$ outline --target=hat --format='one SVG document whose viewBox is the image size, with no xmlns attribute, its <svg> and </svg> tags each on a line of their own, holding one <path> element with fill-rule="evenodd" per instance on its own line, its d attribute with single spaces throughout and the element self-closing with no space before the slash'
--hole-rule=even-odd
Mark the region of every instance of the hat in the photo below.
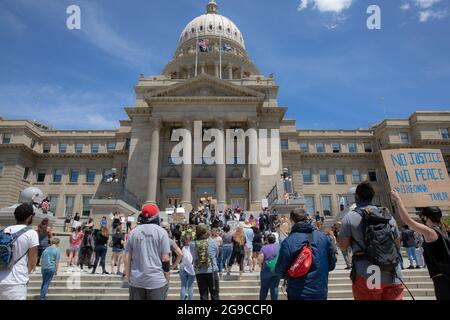
<svg viewBox="0 0 450 320">
<path fill-rule="evenodd" d="M 430 219 L 432 222 L 439 223 L 442 217 L 442 213 L 439 207 L 426 207 L 421 210 L 420 215 L 424 216 Z"/>
<path fill-rule="evenodd" d="M 140 223 L 148 224 L 156 221 L 159 222 L 159 213 L 160 211 L 157 205 L 153 204 L 148 204 L 143 206 L 142 211 L 140 215 Z"/>
</svg>

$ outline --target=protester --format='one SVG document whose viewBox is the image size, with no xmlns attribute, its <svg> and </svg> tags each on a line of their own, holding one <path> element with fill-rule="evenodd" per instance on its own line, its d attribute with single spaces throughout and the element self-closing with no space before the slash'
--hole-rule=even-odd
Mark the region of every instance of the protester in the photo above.
<svg viewBox="0 0 450 320">
<path fill-rule="evenodd" d="M 315 217 L 316 225 L 317 229 L 319 229 L 320 231 L 321 227 L 321 216 L 319 211 L 317 211 Z"/>
<path fill-rule="evenodd" d="M 400 217 L 404 223 L 408 225 L 413 230 L 417 232 L 423 236 L 425 240 L 423 244 L 424 254 L 425 261 L 431 278 L 434 284 L 436 300 L 450 300 L 450 240 L 446 234 L 445 226 L 442 221 L 442 211 L 437 207 L 426 207 L 421 210 L 419 217 L 422 223 L 415 222 L 409 214 L 398 192 L 392 190 L 391 197 L 397 205 Z"/>
<path fill-rule="evenodd" d="M 232 254 L 233 250 L 233 243 L 232 241 L 233 233 L 229 225 L 226 225 L 223 230 L 224 231 L 222 236 L 223 244 L 223 249 L 221 265 L 222 265 L 222 269 L 226 269 L 228 268 L 228 264 Z"/>
<path fill-rule="evenodd" d="M 49 225 L 49 220 L 48 218 L 44 218 L 38 226 L 37 231 L 39 238 L 38 256 L 37 265 L 38 267 L 40 264 L 40 260 L 43 252 L 51 245 L 52 235 L 52 229 Z"/>
<path fill-rule="evenodd" d="M 122 230 L 122 226 L 118 225 L 115 230 L 115 232 L 112 237 L 112 249 L 111 268 L 111 272 L 112 274 L 123 275 L 120 271 L 123 257 L 124 246 L 125 242 L 125 236 Z M 117 267 L 117 271 L 115 271 L 115 267 Z"/>
<path fill-rule="evenodd" d="M 244 264 L 245 250 L 244 248 L 246 243 L 246 239 L 244 231 L 242 227 L 238 227 L 232 237 L 233 249 L 231 257 L 228 264 L 227 275 L 230 275 L 232 266 L 236 261 L 239 266 L 239 280 L 243 279 L 242 278 L 242 274 L 244 270 Z"/>
<path fill-rule="evenodd" d="M 222 265 L 223 253 L 223 240 L 221 236 L 220 237 L 220 232 L 218 228 L 214 228 L 211 232 L 211 239 L 213 239 L 216 243 L 218 247 L 218 257 L 217 259 L 218 263 L 219 273 L 222 274 L 222 269 L 223 269 Z"/>
<path fill-rule="evenodd" d="M 345 250 L 344 250 L 341 248 L 339 248 L 343 256 L 346 266 L 345 270 L 350 270 L 352 265 L 351 256 L 351 251 L 350 247 Z M 339 231 L 341 227 L 341 222 L 338 222 L 333 225 L 332 230 L 333 230 L 336 241 L 337 241 Z"/>
<path fill-rule="evenodd" d="M 290 226 L 288 222 L 284 220 L 284 216 L 280 222 L 279 233 L 278 231 L 279 237 L 279 242 L 281 243 L 288 237 L 290 230 Z"/>
<path fill-rule="evenodd" d="M 100 227 L 103 228 L 101 227 L 107 228 L 107 224 L 108 224 L 106 216 L 103 216 L 100 222 Z"/>
<path fill-rule="evenodd" d="M 181 225 L 177 224 L 173 232 L 174 240 L 175 240 L 177 245 L 180 247 L 182 246 L 181 241 Z"/>
<path fill-rule="evenodd" d="M 210 295 L 212 300 L 219 300 L 219 281 L 217 260 L 219 251 L 216 242 L 210 238 L 209 232 L 207 226 L 203 224 L 197 225 L 197 240 L 191 244 L 191 249 L 193 253 L 196 276 L 200 296 L 200 300 L 208 300 Z"/>
<path fill-rule="evenodd" d="M 397 248 L 400 244 L 400 236 L 396 221 L 387 211 L 371 205 L 375 192 L 370 182 L 364 182 L 357 185 L 355 196 L 356 208 L 348 213 L 344 216 L 338 238 L 339 245 L 342 250 L 346 250 L 351 247 L 353 254 L 353 264 L 351 273 L 353 297 L 357 300 L 402 300 L 404 288 L 401 282 L 403 277 L 398 257 Z M 368 286 L 367 279 L 374 274 L 373 273 L 371 266 L 375 265 L 381 269 L 379 287 Z M 376 237 L 372 232 L 378 227 L 377 236 L 377 241 L 366 241 L 366 238 Z M 372 221 L 369 226 L 369 221 Z"/>
<path fill-rule="evenodd" d="M 289 236 L 282 242 L 278 259 L 276 266 L 276 272 L 279 277 L 287 279 L 287 288 L 286 290 L 289 300 L 326 300 L 328 295 L 328 276 L 330 271 L 334 270 L 336 263 L 336 257 L 329 238 L 312 226 L 304 209 L 293 209 L 290 214 L 291 223 L 293 227 Z M 308 272 L 301 277 L 293 277 L 289 276 L 288 269 L 292 267 L 292 263 L 298 258 L 300 251 L 301 253 L 308 244 L 312 251 L 312 263 Z"/>
<path fill-rule="evenodd" d="M 409 261 L 409 265 L 408 269 L 420 268 L 416 254 L 416 236 L 414 231 L 409 229 L 408 225 L 404 225 L 406 226 L 403 226 L 403 230 L 401 233 L 401 240 L 403 244 L 403 247 L 406 248 L 407 253 Z M 416 265 L 416 267 L 414 267 L 414 266 L 414 261 Z"/>
<path fill-rule="evenodd" d="M 47 197 L 40 203 L 39 207 L 42 211 L 43 214 L 47 214 L 48 212 L 49 207 L 50 203 L 50 199 Z"/>
<path fill-rule="evenodd" d="M 278 300 L 278 295 L 280 278 L 276 272 L 275 273 L 275 268 L 278 260 L 279 252 L 279 246 L 275 242 L 275 238 L 272 234 L 267 237 L 268 244 L 264 245 L 259 254 L 258 260 L 261 270 L 260 274 L 261 284 L 259 299 L 262 300 L 266 300 L 269 290 L 270 292 L 271 300 Z"/>
<path fill-rule="evenodd" d="M 125 245 L 125 277 L 128 278 L 129 288 L 129 300 L 165 300 L 167 296 L 167 290 L 170 277 L 170 245 L 168 233 L 164 229 L 159 226 L 160 221 L 159 208 L 153 204 L 147 204 L 142 209 L 142 211 L 138 218 L 138 226 L 129 234 L 129 238 Z"/>
<path fill-rule="evenodd" d="M 72 213 L 68 213 L 66 216 L 65 221 L 65 232 L 70 232 L 71 228 L 72 220 L 73 216 L 72 218 Z"/>
<path fill-rule="evenodd" d="M 113 216 L 112 225 L 112 230 L 115 231 L 118 226 L 121 225 L 121 217 L 119 212 L 117 211 L 116 211 Z"/>
<path fill-rule="evenodd" d="M 418 263 L 420 268 L 424 268 L 426 267 L 424 258 L 423 253 L 423 245 L 424 239 L 422 235 L 416 232 L 415 234 L 416 246 L 415 251 Z"/>
<path fill-rule="evenodd" d="M 81 270 L 83 270 L 83 266 L 86 265 L 88 266 L 88 270 L 92 268 L 92 262 L 91 264 L 92 255 L 94 251 L 95 247 L 94 239 L 93 230 L 89 229 L 85 229 L 84 234 L 83 240 L 80 248 L 79 259 L 79 265 Z"/>
<path fill-rule="evenodd" d="M 165 222 L 161 222 L 161 226 L 167 233 L 169 237 L 170 247 L 171 251 L 170 252 L 171 270 L 175 270 L 178 266 L 181 261 L 182 257 L 182 250 L 179 248 L 174 239 L 171 238 L 170 227 L 169 223 Z"/>
<path fill-rule="evenodd" d="M 85 226 L 86 229 L 93 230 L 94 228 L 94 220 L 93 218 L 89 218 L 88 221 Z"/>
<path fill-rule="evenodd" d="M 40 300 L 46 300 L 46 296 L 51 282 L 53 278 L 53 276 L 57 275 L 59 267 L 60 255 L 59 246 L 60 242 L 59 238 L 53 238 L 50 247 L 46 248 L 42 255 L 42 267 L 41 271 L 43 279 L 40 295 Z"/>
<path fill-rule="evenodd" d="M 252 229 L 254 233 L 253 243 L 252 262 L 253 267 L 252 272 L 256 272 L 255 271 L 258 265 L 258 259 L 261 248 L 262 250 L 263 244 L 263 237 L 261 233 L 258 228 L 254 227 L 252 227 Z"/>
<path fill-rule="evenodd" d="M 181 285 L 180 292 L 180 298 L 182 301 L 187 300 L 193 300 L 193 284 L 195 280 L 195 275 L 193 255 L 191 251 L 192 236 L 190 233 L 186 233 L 183 240 L 184 245 L 182 251 L 182 260 L 180 264 L 180 275 L 179 273 Z"/>
<path fill-rule="evenodd" d="M 30 227 L 34 216 L 34 209 L 32 205 L 27 203 L 19 205 L 14 212 L 14 216 L 16 224 L 8 227 L 0 232 L 0 238 L 2 243 L 11 249 L 12 254 L 7 260 L 3 255 L 0 261 L 0 300 L 26 300 L 27 296 L 27 285 L 29 281 L 29 274 L 35 269 L 37 262 L 39 239 L 37 232 Z"/>
<path fill-rule="evenodd" d="M 94 248 L 95 256 L 95 260 L 92 271 L 92 274 L 95 274 L 98 264 L 101 258 L 102 275 L 103 274 L 108 274 L 110 273 L 106 271 L 106 264 L 107 246 L 109 238 L 109 232 L 108 228 L 102 226 L 100 230 L 95 230 L 94 236 L 95 250 Z"/>
<path fill-rule="evenodd" d="M 81 227 L 77 227 L 72 233 L 69 240 L 69 247 L 66 251 L 67 261 L 67 267 L 70 267 L 74 265 L 78 265 L 78 258 L 81 245 L 84 235 L 85 234 L 81 231 Z"/>
<path fill-rule="evenodd" d="M 247 266 L 249 267 L 249 272 L 252 272 L 254 267 L 253 266 L 253 259 L 252 261 L 253 253 L 253 245 L 254 233 L 252 229 L 250 224 L 246 223 L 242 223 L 244 230 L 246 241 L 244 249 L 244 270 L 246 265 Z"/>
</svg>

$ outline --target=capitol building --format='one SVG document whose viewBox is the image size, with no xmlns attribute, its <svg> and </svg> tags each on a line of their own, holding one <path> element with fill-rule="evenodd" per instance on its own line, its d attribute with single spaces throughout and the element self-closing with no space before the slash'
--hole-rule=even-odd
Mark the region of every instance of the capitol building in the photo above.
<svg viewBox="0 0 450 320">
<path fill-rule="evenodd" d="M 94 216 L 96 220 L 114 210 L 134 214 L 143 203 L 156 203 L 161 209 L 182 206 L 188 210 L 200 207 L 208 198 L 221 207 L 240 207 L 253 212 L 260 211 L 263 199 L 268 199 L 270 207 L 282 203 L 287 192 L 293 204 L 298 199 L 311 214 L 318 211 L 327 218 L 339 215 L 341 198 L 348 200 L 349 189 L 366 180 L 372 181 L 377 193 L 374 204 L 392 208 L 389 195 L 390 190 L 380 151 L 384 149 L 411 148 L 426 148 L 441 149 L 450 171 L 450 111 L 429 112 L 415 112 L 405 119 L 386 119 L 366 129 L 350 130 L 309 130 L 296 127 L 296 120 L 284 117 L 288 107 L 278 105 L 277 96 L 279 88 L 273 76 L 263 76 L 247 54 L 243 33 L 230 19 L 220 14 L 216 2 L 212 0 L 207 4 L 206 12 L 189 22 L 181 32 L 176 51 L 159 76 L 140 76 L 135 87 L 136 100 L 134 106 L 124 108 L 129 118 L 120 121 L 119 129 L 79 131 L 50 129 L 41 124 L 27 120 L 9 120 L 0 117 L 0 208 L 17 203 L 20 191 L 29 186 L 38 186 L 51 200 L 51 210 L 59 218 L 78 212 L 84 217 Z M 178 142 L 170 141 L 173 130 L 181 128 L 193 130 L 195 121 L 202 121 L 203 129 L 279 129 L 281 160 L 275 174 L 262 175 L 258 164 L 243 163 L 236 158 L 232 164 L 174 164 L 171 151 Z"/>
</svg>

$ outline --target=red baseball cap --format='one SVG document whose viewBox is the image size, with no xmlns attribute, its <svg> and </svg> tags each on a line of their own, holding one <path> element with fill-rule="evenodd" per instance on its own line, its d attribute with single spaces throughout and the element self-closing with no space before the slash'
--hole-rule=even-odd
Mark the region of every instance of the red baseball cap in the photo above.
<svg viewBox="0 0 450 320">
<path fill-rule="evenodd" d="M 142 218 L 146 219 L 156 217 L 154 216 L 158 215 L 160 211 L 157 205 L 153 204 L 146 204 L 148 205 L 144 205 L 142 209 Z"/>
</svg>

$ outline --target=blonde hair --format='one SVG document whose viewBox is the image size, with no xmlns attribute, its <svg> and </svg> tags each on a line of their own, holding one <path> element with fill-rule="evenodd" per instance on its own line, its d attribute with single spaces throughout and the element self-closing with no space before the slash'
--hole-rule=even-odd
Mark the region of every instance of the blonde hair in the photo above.
<svg viewBox="0 0 450 320">
<path fill-rule="evenodd" d="M 60 243 L 60 239 L 56 237 L 54 237 L 51 242 L 52 245 L 59 245 Z"/>
<path fill-rule="evenodd" d="M 109 237 L 109 232 L 108 228 L 104 227 L 101 227 L 100 231 L 103 237 Z"/>
<path fill-rule="evenodd" d="M 246 241 L 244 231 L 242 227 L 238 227 L 233 236 L 233 240 L 239 244 L 240 246 L 244 245 Z"/>
</svg>

